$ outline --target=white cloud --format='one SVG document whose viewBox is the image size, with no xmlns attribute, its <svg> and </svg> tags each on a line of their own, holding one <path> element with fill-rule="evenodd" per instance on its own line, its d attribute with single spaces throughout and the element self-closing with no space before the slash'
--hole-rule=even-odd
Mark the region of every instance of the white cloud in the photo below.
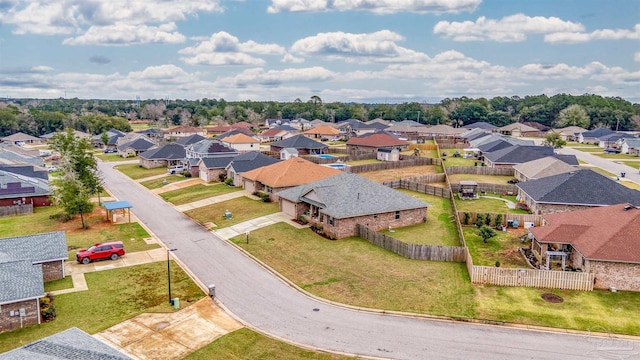
<svg viewBox="0 0 640 360">
<path fill-rule="evenodd" d="M 583 31 L 584 28 L 582 24 L 565 21 L 556 17 L 532 17 L 522 14 L 515 14 L 503 18 L 499 20 L 489 19 L 483 16 L 478 18 L 475 22 L 470 21 L 458 22 L 441 21 L 436 24 L 433 30 L 435 34 L 440 34 L 455 41 L 484 41 L 513 42 L 524 41 L 529 34 L 545 34 L 561 32 L 574 32 Z"/>
<path fill-rule="evenodd" d="M 266 71 L 261 68 L 248 69 L 235 76 L 220 81 L 231 83 L 238 86 L 246 86 L 252 84 L 257 84 L 265 86 L 274 86 L 286 83 L 311 82 L 329 81 L 335 78 L 338 74 L 325 68 L 316 66 L 307 68 L 293 68 L 281 70 L 270 70 Z"/>
<path fill-rule="evenodd" d="M 272 5 L 268 7 L 268 13 L 291 12 L 316 12 L 339 11 L 366 11 L 378 14 L 383 14 L 407 12 L 414 13 L 455 13 L 464 11 L 473 12 L 480 4 L 482 0 L 371 0 L 272 0 Z"/>
<path fill-rule="evenodd" d="M 257 58 L 247 54 L 280 55 L 285 53 L 285 49 L 277 44 L 261 44 L 251 40 L 244 42 L 240 42 L 238 38 L 226 32 L 222 31 L 213 34 L 208 38 L 202 41 L 197 45 L 181 49 L 179 53 L 185 55 L 194 55 L 191 57 L 181 57 L 183 61 L 189 64 L 216 65 L 260 65 L 266 62 L 263 59 Z"/>
<path fill-rule="evenodd" d="M 639 62 L 640 62 L 640 52 L 636 52 L 635 54 L 634 52 L 634 58 L 633 56 L 634 61 Z"/>
<path fill-rule="evenodd" d="M 302 63 L 306 60 L 303 58 L 296 57 L 289 53 L 286 53 L 281 60 L 281 62 L 290 63 Z"/>
<path fill-rule="evenodd" d="M 52 67 L 41 65 L 37 65 L 39 66 L 35 66 L 31 67 L 31 71 L 35 72 L 44 73 L 52 71 L 53 69 Z"/>
<path fill-rule="evenodd" d="M 428 55 L 421 53 L 400 46 L 396 43 L 405 40 L 402 36 L 394 32 L 387 30 L 377 31 L 379 32 L 357 34 L 341 32 L 320 33 L 314 36 L 304 38 L 297 41 L 291 47 L 292 52 L 304 56 L 323 56 L 330 59 L 343 59 L 350 62 L 368 63 L 369 62 L 415 62 L 428 60 Z"/>
<path fill-rule="evenodd" d="M 63 45 L 88 45 L 111 46 L 123 46 L 153 43 L 181 43 L 186 40 L 185 36 L 176 31 L 177 27 L 174 22 L 157 26 L 135 25 L 120 23 L 106 26 L 92 26 L 82 35 L 63 40 Z"/>
<path fill-rule="evenodd" d="M 632 30 L 620 29 L 608 29 L 596 30 L 590 33 L 578 32 L 561 32 L 548 34 L 544 37 L 545 42 L 554 43 L 579 43 L 588 42 L 594 40 L 616 40 L 627 39 L 636 40 L 640 39 L 640 24 L 636 24 Z"/>
</svg>

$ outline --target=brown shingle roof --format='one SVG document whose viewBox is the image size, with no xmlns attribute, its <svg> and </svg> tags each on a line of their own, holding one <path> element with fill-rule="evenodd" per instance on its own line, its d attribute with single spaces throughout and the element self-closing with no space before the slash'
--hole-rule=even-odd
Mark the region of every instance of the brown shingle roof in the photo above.
<svg viewBox="0 0 640 360">
<path fill-rule="evenodd" d="M 543 216 L 549 225 L 530 229 L 537 240 L 543 243 L 569 243 L 587 259 L 602 260 L 622 262 L 640 262 L 640 209 L 630 206 L 628 210 L 624 210 L 629 204 L 619 204 L 603 207 L 599 207 L 582 210 L 553 214 Z"/>
<path fill-rule="evenodd" d="M 341 173 L 341 171 L 330 167 L 322 166 L 301 158 L 296 157 L 285 161 L 280 162 L 243 173 L 241 177 L 251 180 L 257 181 L 267 186 L 275 188 L 294 186 L 310 183 L 331 176 L 336 175 Z"/>
<path fill-rule="evenodd" d="M 260 142 L 256 139 L 252 137 L 248 136 L 244 134 L 236 134 L 225 138 L 220 141 L 222 141 L 226 143 L 235 143 L 233 144 L 242 143 L 258 143 Z"/>
<path fill-rule="evenodd" d="M 408 145 L 407 141 L 401 140 L 386 133 L 382 132 L 375 132 L 377 133 L 367 134 L 349 139 L 346 144 L 349 145 L 353 145 L 373 147 L 380 147 L 401 146 Z"/>
<path fill-rule="evenodd" d="M 337 135 L 341 132 L 339 130 L 331 126 L 327 125 L 322 125 L 311 129 L 304 132 L 304 134 L 309 134 L 328 135 Z"/>
</svg>

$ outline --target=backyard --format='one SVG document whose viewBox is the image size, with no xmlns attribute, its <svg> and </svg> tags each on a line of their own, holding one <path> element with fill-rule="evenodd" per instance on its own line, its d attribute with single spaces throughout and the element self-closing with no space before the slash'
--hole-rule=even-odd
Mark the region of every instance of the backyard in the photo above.
<svg viewBox="0 0 640 360">
<path fill-rule="evenodd" d="M 210 224 L 210 227 L 217 228 L 222 228 L 227 227 L 249 220 L 259 217 L 275 213 L 279 211 L 278 203 L 271 202 L 267 203 L 257 200 L 253 200 L 245 196 L 202 207 L 187 211 L 185 214 L 201 224 Z M 225 218 L 224 214 L 227 210 L 232 213 L 232 218 Z"/>
<path fill-rule="evenodd" d="M 436 165 L 428 165 L 424 166 L 416 166 L 393 169 L 373 171 L 361 173 L 357 174 L 375 182 L 379 182 L 398 180 L 403 178 L 419 176 L 431 174 L 441 173 L 441 167 Z"/>
<path fill-rule="evenodd" d="M 508 185 L 508 181 L 513 179 L 515 177 L 511 176 L 485 175 L 469 174 L 449 174 L 448 176 L 450 183 L 458 183 L 466 180 L 475 181 L 478 183 L 499 184 L 504 185 Z"/>
<path fill-rule="evenodd" d="M 142 167 L 138 164 L 122 164 L 114 167 L 132 179 L 136 180 L 148 177 L 160 175 L 167 174 L 167 167 L 162 167 L 147 169 Z"/>
<path fill-rule="evenodd" d="M 488 240 L 486 245 L 478 234 L 478 229 L 474 226 L 467 226 L 462 228 L 466 243 L 474 265 L 485 266 L 495 266 L 498 262 L 501 267 L 516 268 L 530 268 L 525 259 L 518 249 L 524 246 L 520 239 L 520 236 L 527 234 L 527 230 L 521 228 L 515 229 L 507 229 L 507 233 L 496 229 L 496 236 Z"/>
<path fill-rule="evenodd" d="M 476 162 L 479 166 L 481 162 L 477 159 L 473 158 L 468 158 L 466 159 L 463 157 L 464 153 L 463 149 L 440 149 L 440 156 L 443 161 L 443 165 L 447 167 L 460 166 L 473 166 Z M 453 154 L 457 151 L 461 155 L 458 157 L 454 157 Z M 447 156 L 441 156 L 446 152 Z"/>
<path fill-rule="evenodd" d="M 232 187 L 222 183 L 213 183 L 215 184 L 208 185 L 198 184 L 183 188 L 166 192 L 159 194 L 165 200 L 175 205 L 180 205 L 228 193 L 236 192 L 243 189 L 240 187 Z"/>
<path fill-rule="evenodd" d="M 515 204 L 517 201 L 515 196 L 499 196 L 499 198 L 480 197 L 479 199 L 465 200 L 461 200 L 456 196 L 454 197 L 457 210 L 464 212 L 491 213 L 505 213 L 524 214 L 528 214 L 528 211 L 522 209 L 508 208 L 507 203 L 510 202 Z"/>
</svg>

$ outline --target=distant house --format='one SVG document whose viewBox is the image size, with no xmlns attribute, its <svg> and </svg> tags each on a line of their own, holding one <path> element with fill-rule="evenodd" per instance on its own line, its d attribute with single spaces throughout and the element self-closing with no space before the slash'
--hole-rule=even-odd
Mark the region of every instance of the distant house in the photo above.
<svg viewBox="0 0 640 360">
<path fill-rule="evenodd" d="M 547 214 L 624 203 L 630 203 L 636 206 L 640 206 L 640 191 L 634 190 L 624 186 L 613 180 L 590 169 L 583 169 L 545 177 L 516 184 L 518 188 L 518 199 L 528 205 L 533 214 Z"/>
<path fill-rule="evenodd" d="M 607 135 L 614 133 L 611 129 L 605 128 L 599 128 L 583 132 L 579 134 L 578 139 L 578 143 L 593 144 L 599 144 L 600 138 Z"/>
<path fill-rule="evenodd" d="M 306 131 L 303 134 L 308 137 L 314 139 L 319 139 L 332 140 L 330 139 L 338 138 L 340 134 L 339 130 L 331 126 L 327 125 L 323 125 L 316 127 Z"/>
<path fill-rule="evenodd" d="M 243 134 L 250 137 L 256 137 L 256 135 L 248 128 L 244 127 L 240 127 L 225 132 L 215 136 L 214 138 L 217 140 L 222 140 L 228 137 L 235 136 L 233 135 Z"/>
<path fill-rule="evenodd" d="M 175 141 L 174 140 L 173 144 L 177 144 L 182 146 L 186 148 L 186 147 L 199 141 L 207 139 L 206 137 L 198 134 L 193 134 L 195 135 L 191 135 L 179 138 Z"/>
<path fill-rule="evenodd" d="M 63 360 L 74 359 L 79 360 L 83 359 L 90 360 L 132 360 L 132 358 L 81 330 L 75 327 L 68 329 L 38 340 L 10 351 L 0 354 L 0 360 L 36 359 L 51 360 Z"/>
<path fill-rule="evenodd" d="M 44 168 L 45 163 L 38 150 L 29 150 L 23 147 L 15 145 L 11 143 L 0 143 L 0 164 L 9 165 L 22 165 L 27 164 Z"/>
<path fill-rule="evenodd" d="M 298 134 L 298 130 L 288 125 L 279 125 L 269 129 L 262 132 L 258 136 L 261 142 L 265 142 L 280 141 L 294 136 Z"/>
<path fill-rule="evenodd" d="M 267 128 L 271 128 L 283 125 L 287 125 L 287 127 L 290 123 L 291 119 L 275 119 L 269 118 L 271 119 L 265 119 L 265 125 Z"/>
<path fill-rule="evenodd" d="M 161 129 L 157 128 L 149 128 L 147 129 L 139 130 L 134 132 L 136 133 L 147 136 L 149 138 L 155 141 L 157 141 L 163 138 L 164 137 L 164 133 Z"/>
<path fill-rule="evenodd" d="M 20 205 L 31 204 L 35 207 L 47 206 L 51 205 L 50 196 L 53 194 L 49 184 L 48 176 L 45 178 L 42 171 L 35 171 L 33 167 L 25 166 L 2 166 L 0 169 L 0 207 Z"/>
<path fill-rule="evenodd" d="M 522 182 L 542 178 L 550 176 L 574 171 L 578 170 L 574 167 L 557 158 L 550 156 L 520 164 L 513 167 L 515 171 L 515 178 Z"/>
<path fill-rule="evenodd" d="M 234 186 L 242 186 L 242 174 L 255 169 L 277 163 L 279 160 L 256 151 L 244 153 L 233 158 L 231 162 L 225 168 L 227 178 L 231 178 Z"/>
<path fill-rule="evenodd" d="M 541 131 L 538 129 L 527 125 L 522 123 L 513 123 L 499 128 L 493 129 L 494 132 L 498 132 L 504 135 L 509 135 L 515 137 L 535 137 L 541 135 Z"/>
<path fill-rule="evenodd" d="M 495 125 L 485 122 L 476 122 L 474 123 L 468 124 L 463 126 L 463 128 L 471 130 L 474 129 L 488 130 L 490 131 L 497 128 Z"/>
<path fill-rule="evenodd" d="M 258 151 L 260 148 L 260 141 L 253 137 L 242 134 L 236 134 L 231 136 L 225 137 L 220 140 L 222 144 L 227 145 L 235 150 L 240 153 L 251 151 Z"/>
<path fill-rule="evenodd" d="M 186 157 L 186 151 L 184 147 L 178 144 L 171 143 L 166 145 L 143 152 L 139 154 L 139 165 L 148 169 L 152 168 L 173 166 L 174 165 L 182 164 Z"/>
<path fill-rule="evenodd" d="M 270 144 L 270 150 L 274 152 L 280 152 L 284 148 L 294 148 L 298 150 L 299 155 L 316 154 L 324 154 L 328 152 L 328 146 L 322 143 L 308 138 L 301 134 L 286 139 L 274 142 Z"/>
<path fill-rule="evenodd" d="M 243 188 L 251 193 L 258 192 L 269 194 L 272 201 L 277 201 L 278 196 L 277 193 L 288 188 L 308 183 L 341 173 L 341 171 L 333 168 L 316 164 L 302 158 L 291 158 L 291 159 L 283 161 L 242 173 L 242 184 Z"/>
<path fill-rule="evenodd" d="M 155 142 L 144 135 L 139 135 L 138 137 L 129 141 L 118 144 L 117 147 L 118 154 L 122 157 L 126 158 L 129 157 L 134 157 L 141 153 L 158 146 Z"/>
<path fill-rule="evenodd" d="M 196 127 L 190 126 L 178 126 L 173 128 L 164 130 L 164 138 L 180 138 L 189 136 L 193 135 L 197 135 L 204 136 L 205 134 L 204 129 Z"/>
<path fill-rule="evenodd" d="M 544 146 L 532 146 L 515 145 L 495 151 L 488 152 L 483 154 L 487 166 L 492 167 L 511 167 L 515 165 L 538 159 L 549 156 L 553 156 L 554 152 L 553 148 Z"/>
<path fill-rule="evenodd" d="M 621 140 L 619 148 L 620 148 L 622 154 L 627 154 L 639 156 L 640 154 L 640 138 L 625 138 Z"/>
<path fill-rule="evenodd" d="M 584 132 L 587 132 L 587 129 L 582 128 L 577 126 L 570 126 L 564 128 L 554 129 L 550 130 L 551 132 L 558 133 L 561 139 L 565 140 L 566 141 L 578 141 L 579 135 Z"/>
<path fill-rule="evenodd" d="M 102 134 L 94 135 L 92 137 L 92 142 L 95 147 L 102 147 L 110 149 L 115 149 L 117 145 L 117 142 L 119 138 L 126 136 L 126 133 L 113 128 L 105 132 L 108 138 L 108 140 L 106 144 L 103 143 L 102 138 Z"/>
<path fill-rule="evenodd" d="M 618 148 L 618 143 L 622 141 L 622 139 L 629 138 L 635 138 L 631 135 L 620 133 L 614 133 L 605 135 L 598 138 L 598 146 L 604 149 L 611 148 Z"/>
<path fill-rule="evenodd" d="M 206 182 L 221 181 L 221 175 L 226 175 L 226 168 L 234 158 L 236 156 L 226 156 L 224 157 L 214 157 L 200 158 L 197 163 L 198 171 L 200 179 Z"/>
<path fill-rule="evenodd" d="M 388 132 L 384 131 L 380 131 L 378 132 L 365 134 L 360 136 L 350 138 L 346 143 L 347 151 L 350 154 L 377 153 L 379 149 L 388 149 L 386 150 L 399 149 L 402 151 L 408 149 L 409 144 L 406 140 L 402 140 Z"/>
<path fill-rule="evenodd" d="M 192 176 L 199 176 L 198 173 L 200 168 L 198 164 L 200 159 L 207 158 L 216 158 L 225 157 L 225 158 L 237 156 L 239 152 L 232 148 L 215 139 L 205 139 L 187 146 L 185 149 L 186 153 L 184 164 L 190 167 L 189 170 Z"/>
<path fill-rule="evenodd" d="M 248 131 L 250 136 L 252 132 L 253 127 L 254 128 L 253 124 L 245 122 L 238 122 L 240 123 L 235 123 L 231 125 L 220 124 L 215 126 L 204 127 L 205 132 L 209 136 L 215 136 L 237 129 L 243 129 Z"/>
<path fill-rule="evenodd" d="M 19 132 L 18 132 L 11 135 L 0 138 L 0 141 L 20 146 L 26 144 L 31 145 L 35 145 L 43 143 L 43 139 Z"/>
<path fill-rule="evenodd" d="M 426 222 L 428 204 L 411 196 L 364 178 L 356 174 L 342 173 L 337 175 L 281 191 L 279 195 L 279 202 L 280 210 L 295 219 L 302 216 L 312 223 L 322 227 L 324 232 L 331 237 L 339 239 L 356 235 L 357 223 L 376 230 L 407 226 Z"/>
<path fill-rule="evenodd" d="M 426 132 L 429 136 L 440 137 L 454 137 L 458 136 L 463 133 L 467 132 L 468 130 L 464 128 L 455 128 L 448 125 L 441 124 L 437 125 L 430 126 L 426 128 Z"/>
<path fill-rule="evenodd" d="M 511 147 L 515 145 L 529 146 L 533 146 L 536 144 L 531 140 L 526 140 L 500 135 L 494 133 L 487 136 L 475 139 L 470 141 L 471 146 L 476 148 L 483 154 L 489 152 L 497 151 L 502 149 Z"/>
<path fill-rule="evenodd" d="M 24 326 L 40 324 L 40 314 L 39 299 L 45 295 L 43 282 L 64 278 L 64 262 L 68 257 L 66 238 L 64 231 L 22 236 L 0 238 L 0 292 L 0 332 L 11 330 Z"/>
<path fill-rule="evenodd" d="M 339 130 L 341 138 L 348 139 L 352 137 L 359 136 L 370 133 L 387 129 L 389 126 L 385 124 L 379 122 L 365 123 L 360 120 L 356 119 L 348 119 L 341 122 L 336 123 L 335 127 Z"/>
<path fill-rule="evenodd" d="M 584 272 L 594 273 L 595 279 L 594 288 L 612 288 L 631 291 L 640 291 L 640 249 L 638 245 L 640 229 L 640 209 L 627 203 L 554 214 L 544 216 L 544 226 L 531 228 L 529 230 L 533 237 L 532 242 L 532 249 L 541 259 L 545 265 L 549 263 L 552 257 L 562 257 L 566 265 Z"/>
<path fill-rule="evenodd" d="M 67 130 L 63 130 L 61 131 L 57 131 L 48 133 L 40 136 L 41 139 L 45 142 L 49 142 L 55 135 L 63 132 Z M 81 131 L 75 130 L 73 130 L 74 136 L 78 138 L 83 138 L 90 139 L 91 141 L 92 136 L 89 134 Z"/>
</svg>

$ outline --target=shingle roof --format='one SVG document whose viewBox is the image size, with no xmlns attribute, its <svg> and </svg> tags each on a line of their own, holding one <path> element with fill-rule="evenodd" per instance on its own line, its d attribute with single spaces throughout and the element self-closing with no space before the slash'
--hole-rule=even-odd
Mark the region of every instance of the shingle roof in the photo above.
<svg viewBox="0 0 640 360">
<path fill-rule="evenodd" d="M 0 304 L 16 302 L 21 300 L 38 298 L 44 296 L 43 274 L 41 265 L 34 265 L 28 260 L 19 260 L 5 261 L 6 257 L 0 251 Z"/>
<path fill-rule="evenodd" d="M 513 167 L 513 169 L 521 173 L 529 179 L 536 179 L 559 174 L 577 170 L 572 166 L 559 159 L 552 157 L 545 157 L 543 158 L 520 164 Z"/>
<path fill-rule="evenodd" d="M 215 137 L 214 139 L 219 140 L 221 140 L 234 135 L 239 134 L 243 134 L 248 136 L 252 136 L 256 135 L 248 128 L 244 127 L 239 127 L 241 128 L 235 128 L 226 132 L 223 133 L 216 136 Z"/>
<path fill-rule="evenodd" d="M 636 148 L 640 147 L 640 138 L 625 138 L 624 141 L 628 146 L 630 148 Z"/>
<path fill-rule="evenodd" d="M 253 170 L 261 167 L 271 165 L 279 162 L 279 160 L 256 151 L 251 151 L 234 157 L 229 166 L 233 168 L 238 174 Z"/>
<path fill-rule="evenodd" d="M 329 135 L 337 135 L 341 132 L 339 130 L 331 126 L 327 125 L 321 125 L 304 132 L 304 134 L 308 134 Z"/>
<path fill-rule="evenodd" d="M 548 223 L 546 226 L 529 229 L 537 240 L 544 243 L 569 243 L 588 259 L 640 263 L 640 209 L 633 207 L 626 209 L 627 203 L 554 214 L 543 216 Z"/>
<path fill-rule="evenodd" d="M 48 180 L 48 172 L 43 170 L 38 170 L 32 165 L 0 165 L 0 170 L 28 177 L 32 177 L 37 178 L 44 180 Z"/>
<path fill-rule="evenodd" d="M 23 197 L 45 196 L 52 194 L 48 179 L 44 179 L 41 177 L 33 177 L 7 171 L 3 168 L 0 168 L 0 199 Z M 11 183 L 20 183 L 20 187 L 12 187 Z"/>
<path fill-rule="evenodd" d="M 226 157 L 213 157 L 201 158 L 200 161 L 202 161 L 207 169 L 222 169 L 226 167 L 234 158 L 234 156 L 230 156 Z"/>
<path fill-rule="evenodd" d="M 294 202 L 309 201 L 322 207 L 321 212 L 329 216 L 340 219 L 359 216 L 420 208 L 425 208 L 430 205 L 411 196 L 377 183 L 355 174 L 342 173 L 312 183 L 299 186 L 279 192 L 279 196 Z"/>
<path fill-rule="evenodd" d="M 39 340 L 0 355 L 0 360 L 24 360 L 28 359 L 51 360 L 132 360 L 128 356 L 77 328 L 74 327 Z"/>
<path fill-rule="evenodd" d="M 224 145 L 221 141 L 212 139 L 205 139 L 187 146 L 186 149 L 195 153 L 200 154 L 216 154 L 231 153 L 235 153 L 236 151 L 228 146 Z"/>
<path fill-rule="evenodd" d="M 3 159 L 5 163 L 18 164 L 29 164 L 42 167 L 45 165 L 44 160 L 40 157 L 34 154 L 29 154 L 33 152 L 24 152 L 22 148 L 18 146 L 12 144 L 6 143 L 2 143 L 0 146 L 0 159 Z"/>
<path fill-rule="evenodd" d="M 156 145 L 153 141 L 148 140 L 144 138 L 138 138 L 134 140 L 123 144 L 119 144 L 118 148 L 123 150 L 131 148 L 137 151 L 147 150 Z"/>
<path fill-rule="evenodd" d="M 598 128 L 592 130 L 581 133 L 584 139 L 585 138 L 597 138 L 613 133 L 613 130 L 612 130 L 608 128 Z"/>
<path fill-rule="evenodd" d="M 149 150 L 142 153 L 139 156 L 144 159 L 149 160 L 180 160 L 186 158 L 186 151 L 184 147 L 180 145 L 172 143 L 173 144 L 168 144 L 158 148 Z"/>
<path fill-rule="evenodd" d="M 469 129 L 478 129 L 489 130 L 497 128 L 495 125 L 485 122 L 476 122 L 471 124 L 465 125 L 462 127 Z"/>
<path fill-rule="evenodd" d="M 259 140 L 244 134 L 236 134 L 229 136 L 222 139 L 223 142 L 233 144 L 238 144 L 255 143 L 259 143 Z"/>
<path fill-rule="evenodd" d="M 64 259 L 68 259 L 68 253 L 65 233 L 61 231 L 12 237 L 0 238 L 0 252 L 14 259 L 28 260 L 35 263 Z"/>
<path fill-rule="evenodd" d="M 455 134 L 459 134 L 463 133 L 467 131 L 465 128 L 455 128 L 451 126 L 442 124 L 438 124 L 440 125 L 436 125 L 428 127 L 427 127 L 426 131 L 431 134 L 443 134 L 448 135 Z"/>
<path fill-rule="evenodd" d="M 21 132 L 18 132 L 11 135 L 1 138 L 2 141 L 40 141 L 42 140 L 38 138 Z"/>
<path fill-rule="evenodd" d="M 190 126 L 181 125 L 176 127 L 164 130 L 165 133 L 173 133 L 177 132 L 184 133 L 199 133 L 204 131 L 201 128 Z"/>
<path fill-rule="evenodd" d="M 574 166 L 578 166 L 579 162 L 576 156 L 575 155 L 561 154 L 554 154 L 553 157 L 566 163 L 569 165 Z"/>
<path fill-rule="evenodd" d="M 588 130 L 581 127 L 575 126 L 569 126 L 567 127 L 555 129 L 552 129 L 552 131 L 563 135 L 569 135 L 573 136 L 587 131 Z"/>
<path fill-rule="evenodd" d="M 288 147 L 299 149 L 321 149 L 329 147 L 324 144 L 311 139 L 301 134 L 292 137 L 271 143 L 271 146 L 279 147 L 283 148 Z"/>
<path fill-rule="evenodd" d="M 588 169 L 577 170 L 577 171 L 560 174 L 520 183 L 516 185 L 530 197 L 539 203 L 572 204 L 577 205 L 598 206 L 618 204 L 627 202 L 640 207 L 640 191 L 634 190 L 626 187 L 607 177 Z"/>
<path fill-rule="evenodd" d="M 378 132 L 366 134 L 349 139 L 346 143 L 348 145 L 352 145 L 372 147 L 385 147 L 400 146 L 404 146 L 408 145 L 408 141 L 401 140 L 387 132 L 383 131 L 378 131 Z"/>
<path fill-rule="evenodd" d="M 522 132 L 530 132 L 539 131 L 539 130 L 535 128 L 522 123 L 513 123 L 498 128 L 497 130 L 502 131 L 508 131 L 519 130 Z"/>
<path fill-rule="evenodd" d="M 184 137 L 180 138 L 174 142 L 172 143 L 185 147 L 194 143 L 195 143 L 208 138 L 198 134 L 194 134 Z"/>
<path fill-rule="evenodd" d="M 484 153 L 485 158 L 486 158 L 495 164 L 515 164 L 527 162 L 548 156 L 554 155 L 554 151 L 551 147 L 541 146 L 531 146 L 513 145 L 513 146 L 495 151 Z"/>
<path fill-rule="evenodd" d="M 257 181 L 267 186 L 275 188 L 294 186 L 308 183 L 341 173 L 341 171 L 330 167 L 318 165 L 310 161 L 297 157 L 266 166 L 262 167 L 243 173 L 242 176 L 247 179 Z"/>
</svg>

